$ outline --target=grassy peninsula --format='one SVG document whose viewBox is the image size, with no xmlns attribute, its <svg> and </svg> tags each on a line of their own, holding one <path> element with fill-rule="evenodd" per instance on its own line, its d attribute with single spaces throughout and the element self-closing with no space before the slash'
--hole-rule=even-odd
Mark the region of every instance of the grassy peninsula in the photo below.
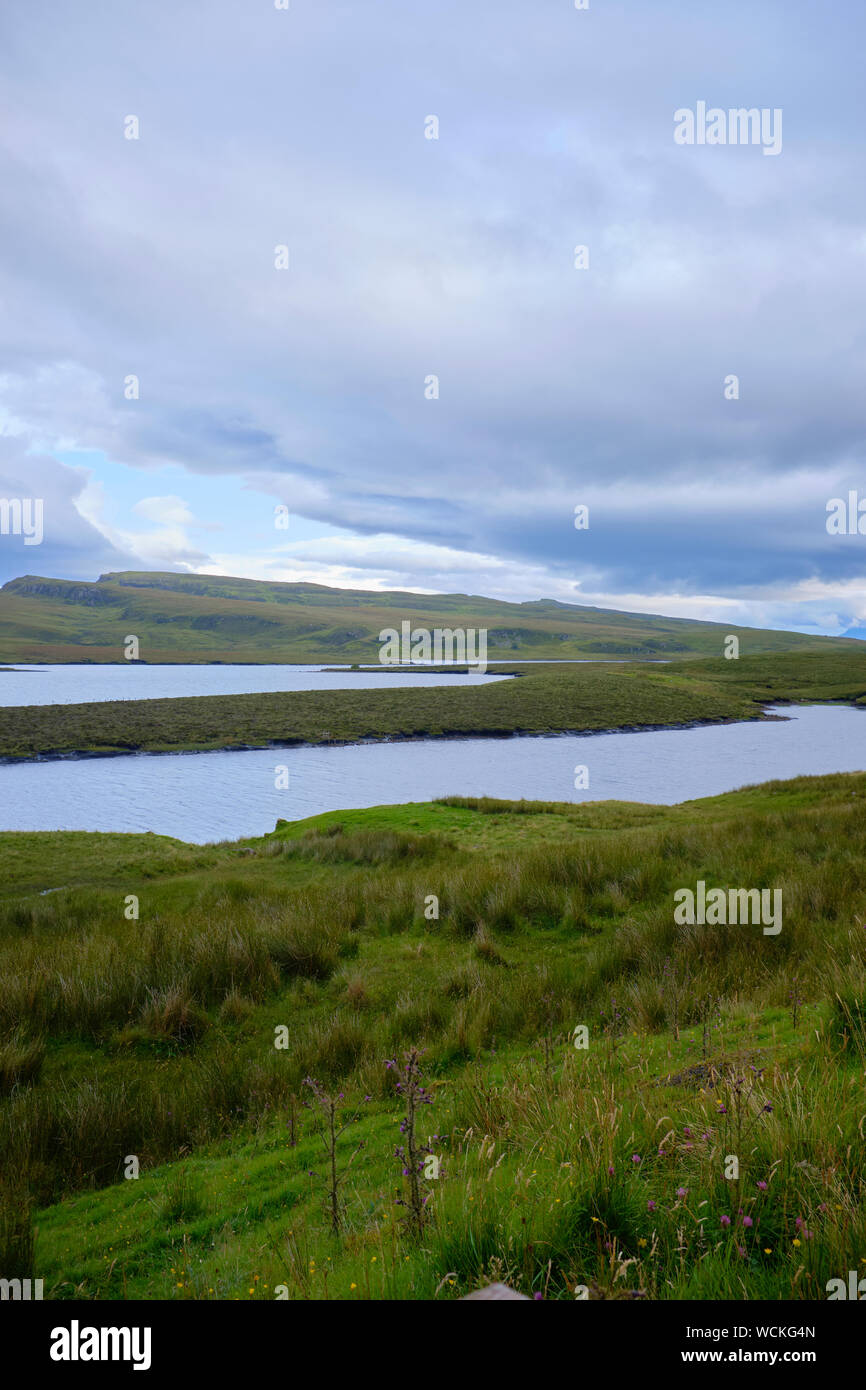
<svg viewBox="0 0 866 1390">
<path fill-rule="evenodd" d="M 426 737 L 480 736 L 672 726 L 762 717 L 763 705 L 773 701 L 866 701 L 866 650 L 851 642 L 845 648 L 745 656 L 736 661 L 708 657 L 664 665 L 638 663 L 590 665 L 503 664 L 498 670 L 515 674 L 515 678 L 472 686 L 412 688 L 281 693 L 0 708 L 0 758 L 19 759 L 95 753 L 170 752 Z"/>
</svg>

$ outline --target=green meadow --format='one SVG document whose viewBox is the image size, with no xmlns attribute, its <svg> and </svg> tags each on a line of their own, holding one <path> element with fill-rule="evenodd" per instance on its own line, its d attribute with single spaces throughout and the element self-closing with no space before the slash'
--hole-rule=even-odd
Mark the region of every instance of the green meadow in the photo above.
<svg viewBox="0 0 866 1390">
<path fill-rule="evenodd" d="M 676 807 L 449 801 L 323 815 L 240 843 L 193 847 L 152 835 L 0 834 L 0 1263 L 5 1275 L 41 1277 L 51 1299 L 455 1299 L 496 1278 L 533 1297 L 651 1299 L 826 1299 L 825 1282 L 866 1266 L 863 1141 L 866 1052 L 866 774 L 776 782 Z M 772 938 L 756 926 L 676 926 L 672 894 L 701 880 L 709 886 L 782 888 L 784 927 Z"/>
</svg>

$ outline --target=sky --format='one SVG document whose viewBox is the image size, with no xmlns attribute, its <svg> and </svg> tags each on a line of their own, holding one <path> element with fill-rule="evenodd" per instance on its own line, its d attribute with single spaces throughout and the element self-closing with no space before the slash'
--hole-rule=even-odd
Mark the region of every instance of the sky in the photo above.
<svg viewBox="0 0 866 1390">
<path fill-rule="evenodd" d="M 471 0 L 229 0 L 2 1 L 0 33 L 0 499 L 43 499 L 43 540 L 0 533 L 0 582 L 25 573 L 89 580 L 114 569 L 174 570 L 365 588 L 477 593 L 518 601 L 544 599 L 831 634 L 866 623 L 866 536 L 828 534 L 827 503 L 866 490 L 866 197 L 862 66 L 866 21 L 863 0 L 729 0 L 725 5 L 679 0 Z M 677 142 L 677 111 L 747 107 L 778 114 L 779 145 Z"/>
</svg>

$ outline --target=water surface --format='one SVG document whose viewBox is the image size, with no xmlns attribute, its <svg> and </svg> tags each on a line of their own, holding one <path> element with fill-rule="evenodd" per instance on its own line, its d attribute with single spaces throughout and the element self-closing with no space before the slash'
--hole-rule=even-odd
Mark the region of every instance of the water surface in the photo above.
<svg viewBox="0 0 866 1390">
<path fill-rule="evenodd" d="M 817 705 L 774 709 L 787 719 L 639 733 L 413 741 L 344 746 L 122 757 L 0 766 L 0 825 L 1 829 L 151 831 L 198 843 L 270 832 L 278 817 L 293 820 L 329 810 L 423 801 L 448 794 L 571 801 L 614 799 L 664 804 L 717 794 L 748 784 L 803 775 L 866 770 L 866 710 L 848 706 Z M 589 769 L 589 790 L 575 791 L 575 766 Z M 277 768 L 288 768 L 289 787 L 276 789 Z"/>
<path fill-rule="evenodd" d="M 374 689 L 415 686 L 472 685 L 509 677 L 495 674 L 411 672 L 390 671 L 374 667 L 351 673 L 348 667 L 297 664 L 241 665 L 156 665 L 125 663 L 111 665 L 63 664 L 20 667 L 0 672 L 0 706 L 20 706 L 234 694 L 347 689 Z"/>
</svg>

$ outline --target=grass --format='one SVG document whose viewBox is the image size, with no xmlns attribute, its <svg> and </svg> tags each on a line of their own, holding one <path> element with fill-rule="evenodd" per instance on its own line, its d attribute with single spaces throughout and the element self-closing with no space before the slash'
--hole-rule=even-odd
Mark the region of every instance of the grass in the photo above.
<svg viewBox="0 0 866 1390">
<path fill-rule="evenodd" d="M 824 1283 L 866 1262 L 862 1126 L 866 1036 L 865 774 L 777 782 L 679 806 L 519 804 L 464 800 L 323 815 L 252 840 L 200 849 L 146 836 L 0 834 L 0 1074 L 6 1079 L 0 1105 L 0 1264 L 44 1279 L 51 1298 L 455 1298 L 496 1277 L 551 1300 L 589 1297 L 824 1299 Z M 423 1110 L 417 1139 L 439 1158 L 439 1176 L 424 1178 L 428 1219 L 419 1237 L 404 1222 L 405 1179 L 394 1153 L 404 1108 L 389 1061 L 418 1046 L 433 1104 Z M 783 888 L 784 929 L 772 939 L 755 927 L 676 927 L 672 893 L 701 879 L 711 885 Z M 310 1075 L 340 1101 L 339 1188 L 339 1233 L 333 1234 L 323 1113 L 303 1084 Z M 52 885 L 75 865 L 75 883 L 45 897 L 33 889 L 39 861 Z M 139 896 L 139 918 L 123 916 L 128 894 Z M 576 1027 L 588 1028 L 588 1048 L 574 1046 Z M 141 1176 L 123 1177 L 134 1154 Z"/>
<path fill-rule="evenodd" d="M 831 701 L 866 702 L 866 651 L 856 650 L 786 653 L 744 657 L 737 661 L 703 659 L 664 666 L 566 666 L 544 665 L 524 667 L 518 678 L 470 687 L 377 690 L 374 701 L 367 690 L 314 691 L 26 707 L 0 708 L 0 757 L 12 760 L 91 753 L 168 752 L 346 742 L 369 740 L 580 732 L 718 722 L 762 717 L 763 705 L 773 701 Z"/>
</svg>

